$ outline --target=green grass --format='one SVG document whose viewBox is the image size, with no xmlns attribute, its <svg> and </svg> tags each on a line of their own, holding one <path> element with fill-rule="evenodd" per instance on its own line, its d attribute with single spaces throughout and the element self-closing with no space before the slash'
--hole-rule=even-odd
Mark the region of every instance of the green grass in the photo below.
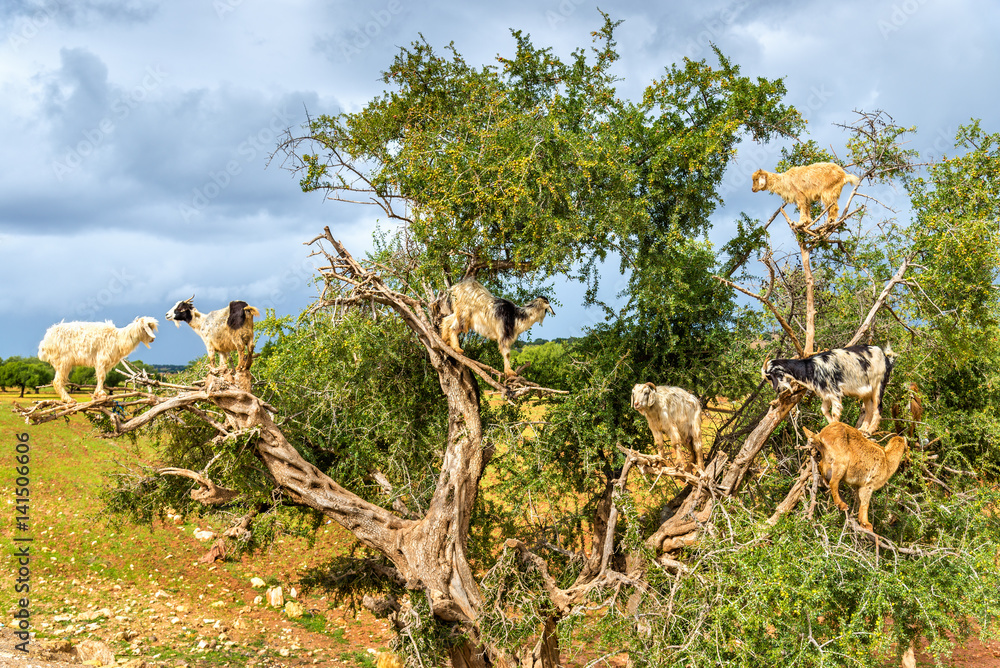
<svg viewBox="0 0 1000 668">
<path fill-rule="evenodd" d="M 135 446 L 126 439 L 101 439 L 82 416 L 29 426 L 10 409 L 13 400 L 24 406 L 52 395 L 31 395 L 19 400 L 16 392 L 0 393 L 0 493 L 11 502 L 1 505 L 7 516 L 0 520 L 1 550 L 11 556 L 15 549 L 14 537 L 31 537 L 31 599 L 32 628 L 39 638 L 65 638 L 74 643 L 88 637 L 110 642 L 115 632 L 130 625 L 144 638 L 155 632 L 157 642 L 143 644 L 142 657 L 159 662 L 182 659 L 194 665 L 244 665 L 266 645 L 266 654 L 281 662 L 277 649 L 290 642 L 282 629 L 292 626 L 294 636 L 304 639 L 293 655 L 312 650 L 341 652 L 387 642 L 369 640 L 382 629 L 352 617 L 347 635 L 339 626 L 348 615 L 320 598 L 324 593 L 306 594 L 306 606 L 320 611 L 293 623 L 281 612 L 251 605 L 253 597 L 262 593 L 249 585 L 255 575 L 274 585 L 302 587 L 302 572 L 350 549 L 354 539 L 338 526 L 325 526 L 315 547 L 298 538 L 281 537 L 271 551 L 209 566 L 195 563 L 209 548 L 193 539 L 193 527 L 224 529 L 194 516 L 178 526 L 155 521 L 153 526 L 108 525 L 100 495 L 110 473 L 120 472 L 124 462 L 152 459 L 156 454 L 141 438 Z M 19 432 L 30 435 L 30 494 L 28 531 L 19 531 L 14 523 L 15 448 Z M 221 619 L 238 646 L 202 651 L 194 650 L 200 639 L 215 637 L 210 627 L 196 622 L 202 618 Z M 72 618 L 96 605 L 127 617 L 127 621 L 101 618 L 92 630 L 74 621 L 53 621 L 56 616 Z M 12 612 L 23 593 L 15 593 L 10 574 L 0 587 L 0 607 Z M 186 605 L 188 612 L 179 625 L 168 624 L 172 613 L 164 608 L 165 603 Z M 113 641 L 118 656 L 132 657 L 132 645 Z M 238 632 L 231 624 L 242 615 L 247 619 Z M 149 607 L 159 616 L 153 629 Z M 364 629 L 350 640 L 355 623 Z M 169 596 L 153 598 L 158 591 Z M 182 633 L 185 624 L 194 628 Z"/>
<path fill-rule="evenodd" d="M 361 668 L 375 668 L 375 657 L 370 653 L 363 651 L 354 651 L 350 652 L 344 652 L 338 655 L 338 658 L 341 662 Z"/>
<path fill-rule="evenodd" d="M 310 631 L 317 633 L 323 633 L 334 637 L 339 632 L 340 638 L 343 639 L 343 630 L 338 628 L 332 633 L 326 633 L 327 620 L 323 615 L 318 613 L 307 613 L 302 616 L 294 620 L 297 624 Z"/>
</svg>

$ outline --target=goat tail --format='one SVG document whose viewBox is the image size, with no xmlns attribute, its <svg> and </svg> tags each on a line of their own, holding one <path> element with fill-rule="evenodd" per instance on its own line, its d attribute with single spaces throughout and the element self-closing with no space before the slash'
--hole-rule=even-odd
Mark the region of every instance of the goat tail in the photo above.
<svg viewBox="0 0 1000 668">
<path fill-rule="evenodd" d="M 891 351 L 891 347 L 887 345 L 885 351 L 883 351 L 884 359 L 885 371 L 883 375 L 877 406 L 877 410 L 881 413 L 882 409 L 884 395 L 887 388 L 897 355 Z"/>
<path fill-rule="evenodd" d="M 849 173 L 845 173 L 844 180 L 854 186 L 859 185 L 861 179 L 857 176 Z"/>
</svg>

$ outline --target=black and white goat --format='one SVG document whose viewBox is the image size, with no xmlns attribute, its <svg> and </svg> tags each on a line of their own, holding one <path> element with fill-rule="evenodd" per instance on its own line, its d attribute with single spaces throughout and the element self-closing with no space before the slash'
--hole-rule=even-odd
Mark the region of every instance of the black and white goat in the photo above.
<svg viewBox="0 0 1000 668">
<path fill-rule="evenodd" d="M 166 319 L 174 321 L 179 328 L 181 322 L 187 322 L 202 339 L 206 346 L 210 365 L 214 363 L 217 354 L 222 367 L 227 366 L 226 356 L 229 352 L 236 351 L 242 360 L 245 352 L 252 356 L 253 348 L 253 317 L 260 315 L 259 310 L 243 301 L 232 301 L 227 308 L 220 309 L 204 314 L 198 311 L 193 305 L 193 298 L 177 302 L 166 314 Z"/>
<path fill-rule="evenodd" d="M 882 399 L 897 355 L 887 345 L 885 350 L 876 346 L 855 346 L 825 351 L 803 359 L 783 359 L 765 360 L 761 372 L 764 379 L 770 381 L 775 391 L 780 394 L 794 391 L 798 385 L 814 392 L 822 401 L 822 411 L 828 423 L 839 422 L 842 411 L 842 398 L 847 395 L 859 398 L 863 403 L 857 428 L 871 435 L 878 427 L 881 416 Z"/>
<path fill-rule="evenodd" d="M 52 385 L 62 400 L 69 402 L 74 400 L 64 388 L 73 366 L 93 366 L 96 372 L 97 384 L 93 397 L 104 396 L 105 375 L 142 343 L 148 347 L 155 340 L 158 323 L 153 317 L 137 317 L 133 322 L 122 328 L 116 328 L 112 322 L 72 322 L 55 324 L 48 329 L 39 345 L 38 358 L 51 364 L 56 369 Z"/>
<path fill-rule="evenodd" d="M 668 386 L 657 386 L 651 382 L 635 385 L 632 392 L 632 405 L 635 410 L 645 416 L 659 454 L 665 459 L 672 460 L 678 468 L 692 473 L 692 465 L 696 465 L 699 472 L 704 470 L 704 459 L 701 435 L 701 403 L 697 397 L 681 388 Z M 666 442 L 671 441 L 673 451 L 669 458 L 666 452 Z"/>
<path fill-rule="evenodd" d="M 539 297 L 521 307 L 507 300 L 495 297 L 475 279 L 467 278 L 451 287 L 449 291 L 449 297 L 452 313 L 444 317 L 440 326 L 441 337 L 459 353 L 465 352 L 459 347 L 458 336 L 472 330 L 484 337 L 496 341 L 503 359 L 505 376 L 511 377 L 515 375 L 510 362 L 510 350 L 520 334 L 536 323 L 542 323 L 547 313 L 555 314 L 546 297 Z"/>
</svg>

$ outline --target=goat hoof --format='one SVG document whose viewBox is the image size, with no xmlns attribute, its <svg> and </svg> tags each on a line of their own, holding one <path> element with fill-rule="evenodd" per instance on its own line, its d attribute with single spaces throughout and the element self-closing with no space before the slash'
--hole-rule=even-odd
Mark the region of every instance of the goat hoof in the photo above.
<svg viewBox="0 0 1000 668">
<path fill-rule="evenodd" d="M 842 511 L 846 511 L 848 510 L 848 506 L 845 502 L 841 502 L 836 504 L 838 508 Z"/>
</svg>

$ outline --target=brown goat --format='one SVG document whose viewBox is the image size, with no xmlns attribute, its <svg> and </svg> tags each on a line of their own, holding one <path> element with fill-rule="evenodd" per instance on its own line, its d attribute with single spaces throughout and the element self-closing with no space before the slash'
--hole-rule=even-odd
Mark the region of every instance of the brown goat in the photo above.
<svg viewBox="0 0 1000 668">
<path fill-rule="evenodd" d="M 859 502 L 858 521 L 869 532 L 873 528 L 868 518 L 869 501 L 873 492 L 883 487 L 897 469 L 907 449 L 907 440 L 901 436 L 893 436 L 885 449 L 868 439 L 860 430 L 840 422 L 835 422 L 828 425 L 817 434 L 803 428 L 809 443 L 819 454 L 818 462 L 819 471 L 828 482 L 835 505 L 841 510 L 849 510 L 839 495 L 839 484 L 843 482 L 857 490 Z"/>
<path fill-rule="evenodd" d="M 807 228 L 812 222 L 810 207 L 812 202 L 821 201 L 824 209 L 828 209 L 828 220 L 833 221 L 837 220 L 839 209 L 838 201 L 843 187 L 847 182 L 857 186 L 860 182 L 859 177 L 847 173 L 838 165 L 826 161 L 805 166 L 794 167 L 782 173 L 771 173 L 759 168 L 753 175 L 752 192 L 767 190 L 782 197 L 786 202 L 795 204 L 800 214 L 799 225 Z"/>
</svg>

